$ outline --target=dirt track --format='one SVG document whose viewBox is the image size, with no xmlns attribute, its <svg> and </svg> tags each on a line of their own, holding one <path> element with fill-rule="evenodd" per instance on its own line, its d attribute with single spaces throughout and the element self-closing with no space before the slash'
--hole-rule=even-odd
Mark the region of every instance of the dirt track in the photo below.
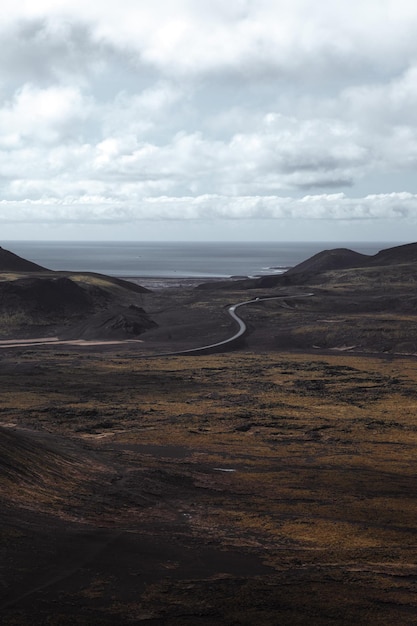
<svg viewBox="0 0 417 626">
<path fill-rule="evenodd" d="M 57 337 L 38 337 L 40 338 L 24 339 L 16 339 L 0 340 L 0 348 L 31 347 L 53 345 L 67 345 L 91 347 L 92 346 L 105 346 L 142 343 L 142 340 L 135 339 L 117 340 L 84 340 L 80 339 L 76 340 L 61 340 Z"/>
</svg>

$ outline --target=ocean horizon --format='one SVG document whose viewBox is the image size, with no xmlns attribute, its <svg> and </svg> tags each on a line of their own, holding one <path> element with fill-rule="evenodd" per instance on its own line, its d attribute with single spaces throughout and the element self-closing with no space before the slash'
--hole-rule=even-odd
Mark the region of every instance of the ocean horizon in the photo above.
<svg viewBox="0 0 417 626">
<path fill-rule="evenodd" d="M 190 278 L 195 279 L 240 277 L 247 276 L 253 277 L 276 273 L 281 273 L 323 250 L 337 248 L 349 248 L 363 254 L 373 255 L 382 249 L 403 244 L 399 242 L 208 242 L 174 242 L 82 241 L 26 241 L 0 241 L 2 247 L 24 258 L 52 270 L 85 271 L 129 278 L 160 278 L 175 279 Z"/>
</svg>

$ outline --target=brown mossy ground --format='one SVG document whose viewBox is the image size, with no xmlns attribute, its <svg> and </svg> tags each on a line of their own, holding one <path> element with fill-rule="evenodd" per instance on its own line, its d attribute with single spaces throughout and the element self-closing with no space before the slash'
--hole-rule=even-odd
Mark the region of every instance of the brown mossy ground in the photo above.
<svg viewBox="0 0 417 626">
<path fill-rule="evenodd" d="M 179 625 L 378 624 L 414 624 L 417 616 L 417 496 L 415 463 L 417 452 L 417 360 L 410 358 L 241 351 L 224 355 L 139 359 L 133 350 L 40 349 L 2 351 L 0 365 L 0 447 L 5 446 L 0 467 L 1 525 L 0 604 L 3 624 L 142 624 Z"/>
</svg>

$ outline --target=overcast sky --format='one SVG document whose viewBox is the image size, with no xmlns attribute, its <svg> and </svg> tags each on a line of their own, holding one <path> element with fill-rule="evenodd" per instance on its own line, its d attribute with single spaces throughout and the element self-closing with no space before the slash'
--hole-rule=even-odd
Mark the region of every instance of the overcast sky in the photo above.
<svg viewBox="0 0 417 626">
<path fill-rule="evenodd" d="M 102 0 L 14 0 L 0 18 L 0 240 L 18 239 L 237 240 L 350 240 L 411 241 L 417 238 L 417 6 L 413 0 L 334 0 L 324 3 L 310 0 Z"/>
</svg>

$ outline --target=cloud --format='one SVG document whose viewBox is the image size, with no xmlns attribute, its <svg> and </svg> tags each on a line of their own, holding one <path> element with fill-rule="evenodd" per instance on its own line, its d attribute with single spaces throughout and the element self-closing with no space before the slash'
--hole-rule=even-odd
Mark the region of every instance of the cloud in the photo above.
<svg viewBox="0 0 417 626">
<path fill-rule="evenodd" d="M 3 48 L 0 64 L 0 170 L 1 218 L 45 221 L 101 221 L 152 219 L 335 219 L 412 219 L 415 206 L 417 151 L 417 10 L 407 0 L 387 0 L 372 7 L 358 0 L 319 4 L 306 0 L 236 0 L 232 3 L 154 0 L 151 4 L 129 0 L 89 3 L 79 0 L 40 0 L 34 4 L 16 0 L 0 24 Z"/>
<path fill-rule="evenodd" d="M 308 195 L 298 199 L 288 197 L 270 196 L 231 197 L 212 195 L 181 197 L 164 196 L 141 199 L 131 204 L 120 199 L 95 195 L 86 195 L 75 198 L 70 196 L 61 199 L 45 198 L 33 201 L 0 201 L 0 222 L 7 223 L 56 222 L 69 223 L 76 222 L 82 224 L 132 222 L 143 220 L 197 220 L 206 219 L 245 220 L 249 219 L 264 220 L 284 220 L 288 219 L 319 220 L 394 220 L 400 218 L 416 220 L 417 194 L 399 193 L 371 195 L 361 198 L 350 198 L 341 193 L 335 194 Z"/>
<path fill-rule="evenodd" d="M 100 185 L 116 195 L 128 185 L 133 189 L 141 188 L 142 194 L 158 195 L 169 193 L 175 195 L 197 194 L 257 195 L 273 191 L 312 188 L 328 185 L 332 187 L 349 184 L 366 162 L 367 151 L 355 142 L 349 132 L 338 128 L 331 121 L 302 124 L 289 120 L 284 121 L 282 128 L 266 129 L 261 126 L 257 132 L 239 133 L 226 140 L 214 139 L 199 132 L 189 133 L 180 131 L 159 144 L 154 140 L 143 140 L 150 131 L 152 121 L 144 115 L 137 119 L 131 111 L 140 107 L 132 102 L 123 128 L 121 112 L 114 112 L 109 124 L 109 114 L 104 115 L 106 127 L 112 131 L 96 142 L 78 141 L 75 132 L 85 121 L 82 117 L 87 110 L 79 106 L 83 101 L 76 92 L 49 91 L 40 93 L 24 92 L 14 105 L 0 112 L 0 128 L 7 128 L 0 140 L 3 150 L 0 154 L 3 175 L 10 177 L 3 182 L 3 197 L 18 193 L 36 197 L 36 193 L 61 195 L 66 189 L 79 194 L 80 180 L 94 188 Z M 46 114 L 43 108 L 35 125 L 36 107 L 55 103 L 65 98 L 65 105 L 56 110 L 56 116 Z M 91 106 L 92 114 L 97 115 L 97 106 Z"/>
<path fill-rule="evenodd" d="M 86 118 L 88 114 L 89 104 L 82 96 L 78 89 L 73 87 L 61 87 L 55 86 L 44 89 L 40 89 L 29 84 L 25 84 L 22 88 L 17 91 L 11 101 L 6 102 L 0 110 L 0 145 L 17 146 L 28 140 L 49 143 L 54 143 L 71 133 L 77 122 Z"/>
<path fill-rule="evenodd" d="M 32 3 L 16 0 L 5 18 L 5 24 L 24 18 L 33 22 L 47 19 L 51 25 L 43 37 L 50 37 L 49 31 L 63 29 L 62 24 L 77 22 L 88 25 L 96 42 L 105 42 L 118 48 L 129 48 L 136 51 L 137 58 L 166 74 L 190 75 L 218 72 L 236 72 L 244 76 L 282 75 L 303 78 L 326 78 L 330 72 L 334 77 L 340 70 L 346 75 L 375 68 L 383 75 L 395 71 L 416 54 L 415 34 L 417 23 L 416 12 L 411 2 L 390 0 L 370 6 L 358 0 L 342 1 L 318 5 L 310 0 L 294 0 L 290 3 L 283 0 L 235 0 L 231 4 L 217 1 L 197 3 L 193 0 L 154 0 L 150 3 L 121 0 L 116 4 L 109 0 L 98 3 L 87 3 L 80 0 L 45 0 Z M 78 30 L 78 37 L 82 51 L 86 44 L 85 36 Z M 77 54 L 72 49 L 70 56 L 75 59 Z"/>
<path fill-rule="evenodd" d="M 31 20 L 26 15 L 6 26 L 3 20 L 0 30 L 2 45 L 2 54 L 0 60 L 1 89 L 7 91 L 23 83 L 34 83 L 40 86 L 46 87 L 52 84 L 70 82 L 77 85 L 86 85 L 89 79 L 104 71 L 105 67 L 117 63 L 117 57 L 120 57 L 119 62 L 125 65 L 130 61 L 122 49 L 116 50 L 110 42 L 95 37 L 89 25 L 78 20 L 69 21 L 53 16 L 44 16 Z"/>
</svg>

